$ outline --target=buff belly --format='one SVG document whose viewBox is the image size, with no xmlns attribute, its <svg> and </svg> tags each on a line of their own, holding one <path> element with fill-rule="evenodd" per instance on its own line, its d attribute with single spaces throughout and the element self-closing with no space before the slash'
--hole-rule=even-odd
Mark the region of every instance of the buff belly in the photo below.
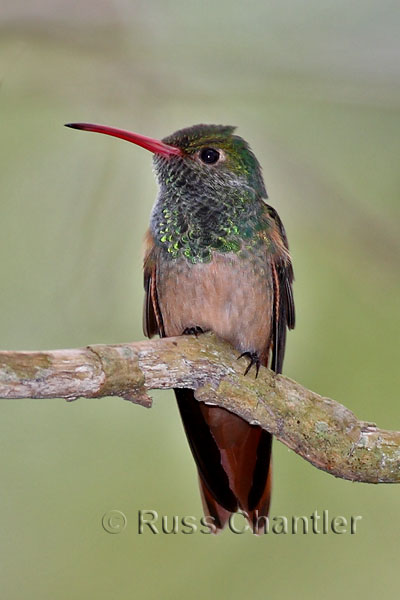
<svg viewBox="0 0 400 600">
<path fill-rule="evenodd" d="M 241 352 L 258 352 L 262 363 L 266 364 L 270 344 L 273 303 L 273 294 L 270 262 L 266 256 L 242 259 L 238 254 L 224 254 L 214 253 L 212 262 L 192 264 L 185 259 L 174 259 L 160 255 L 157 282 L 157 294 L 166 336 L 181 335 L 185 329 L 197 326 L 206 331 L 211 330 L 233 345 Z"/>
</svg>

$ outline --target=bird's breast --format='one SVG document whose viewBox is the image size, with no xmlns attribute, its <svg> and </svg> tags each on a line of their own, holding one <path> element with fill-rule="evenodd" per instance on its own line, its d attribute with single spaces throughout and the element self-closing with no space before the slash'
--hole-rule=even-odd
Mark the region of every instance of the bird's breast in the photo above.
<svg viewBox="0 0 400 600">
<path fill-rule="evenodd" d="M 160 255 L 157 273 L 157 293 L 166 336 L 181 335 L 185 329 L 198 326 L 205 331 L 211 330 L 232 344 L 241 352 L 247 351 L 258 352 L 263 362 L 266 360 L 271 336 L 271 330 L 273 303 L 273 288 L 271 266 L 267 256 L 254 256 L 243 258 L 234 253 L 222 254 L 214 251 L 211 262 L 193 264 L 183 258 L 175 259 Z"/>
</svg>

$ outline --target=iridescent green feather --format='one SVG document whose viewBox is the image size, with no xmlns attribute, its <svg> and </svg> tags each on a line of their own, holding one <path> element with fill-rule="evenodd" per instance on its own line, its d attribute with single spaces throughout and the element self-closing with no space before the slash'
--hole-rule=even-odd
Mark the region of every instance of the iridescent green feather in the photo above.
<svg viewBox="0 0 400 600">
<path fill-rule="evenodd" d="M 183 257 L 193 263 L 211 261 L 213 251 L 224 253 L 232 252 L 237 253 L 253 251 L 262 244 L 268 243 L 268 231 L 271 221 L 265 217 L 263 198 L 267 197 L 262 177 L 260 165 L 246 142 L 241 138 L 233 134 L 234 127 L 217 125 L 199 125 L 176 132 L 162 141 L 182 148 L 182 156 L 164 157 L 155 155 L 155 166 L 160 186 L 160 194 L 153 210 L 151 226 L 156 243 L 163 248 L 172 259 Z M 214 166 L 203 164 L 198 158 L 201 148 L 211 148 L 219 150 L 225 159 Z"/>
</svg>

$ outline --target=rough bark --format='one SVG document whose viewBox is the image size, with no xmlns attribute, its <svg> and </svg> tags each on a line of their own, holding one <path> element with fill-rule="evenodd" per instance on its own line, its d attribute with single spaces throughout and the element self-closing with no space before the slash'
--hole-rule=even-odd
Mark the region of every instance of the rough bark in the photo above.
<svg viewBox="0 0 400 600">
<path fill-rule="evenodd" d="M 279 440 L 315 466 L 338 477 L 370 483 L 400 483 L 400 432 L 378 429 L 375 424 L 359 421 L 349 409 L 333 400 L 321 396 L 290 379 L 261 367 L 258 378 L 254 378 L 254 369 L 244 378 L 245 359 L 237 360 L 237 352 L 210 333 L 197 338 L 185 336 L 117 345 L 95 345 L 77 349 L 40 352 L 0 352 L 0 398 L 64 398 L 68 400 L 84 397 L 118 396 L 150 408 L 151 401 L 147 390 L 185 387 L 194 389 L 197 400 L 223 407 L 239 415 L 250 423 L 259 425 L 274 434 Z"/>
</svg>

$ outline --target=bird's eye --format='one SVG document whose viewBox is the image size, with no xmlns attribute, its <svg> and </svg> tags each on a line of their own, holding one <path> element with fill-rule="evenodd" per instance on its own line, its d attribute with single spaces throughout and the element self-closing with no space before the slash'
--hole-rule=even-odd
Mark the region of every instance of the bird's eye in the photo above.
<svg viewBox="0 0 400 600">
<path fill-rule="evenodd" d="M 220 157 L 220 153 L 216 150 L 212 148 L 204 148 L 199 152 L 199 157 L 202 162 L 206 164 L 213 164 L 217 163 Z"/>
</svg>

